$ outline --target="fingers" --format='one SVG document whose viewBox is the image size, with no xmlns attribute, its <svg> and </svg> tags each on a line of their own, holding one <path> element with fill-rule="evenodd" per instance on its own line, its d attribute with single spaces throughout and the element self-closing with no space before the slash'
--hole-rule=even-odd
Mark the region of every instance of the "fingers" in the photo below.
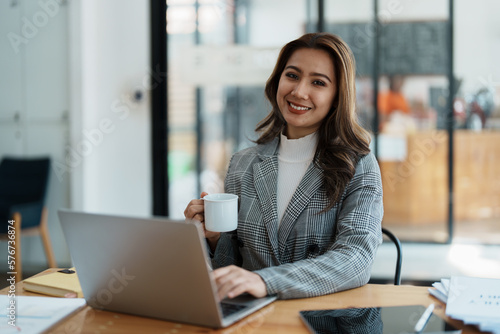
<svg viewBox="0 0 500 334">
<path fill-rule="evenodd" d="M 184 213 L 185 218 L 189 219 L 193 219 L 197 220 L 201 222 L 204 222 L 204 201 L 201 199 L 194 199 L 190 201 L 185 210 Z M 209 193 L 203 192 L 201 194 L 201 198 L 205 197 Z"/>
<path fill-rule="evenodd" d="M 224 299 L 226 297 L 232 298 L 236 296 L 237 291 L 241 290 L 241 288 L 238 289 L 238 285 L 242 284 L 241 279 L 238 275 L 235 269 L 231 266 L 220 268 L 214 271 L 214 276 L 216 281 L 217 287 L 218 296 L 220 300 Z"/>
<path fill-rule="evenodd" d="M 197 199 L 193 200 L 191 200 L 185 210 L 184 213 L 185 218 L 190 219 L 194 219 L 198 220 L 202 222 L 204 219 L 204 205 L 203 200 Z"/>
<path fill-rule="evenodd" d="M 220 232 L 213 232 L 205 230 L 204 217 L 205 219 L 204 212 L 204 201 L 201 199 L 194 199 L 189 202 L 184 212 L 185 219 L 191 219 L 196 220 L 202 223 L 203 229 L 205 236 L 209 241 L 211 248 L 215 249 L 215 247 L 220 237 Z M 203 191 L 200 196 L 202 198 L 209 194 Z"/>
<path fill-rule="evenodd" d="M 238 267 L 236 266 L 229 266 L 214 270 L 213 274 L 217 285 L 219 298 L 222 299 L 226 297 L 233 298 L 245 292 L 249 293 L 258 298 L 263 297 L 267 295 L 267 289 L 264 282 L 260 276 L 254 273 Z"/>
</svg>

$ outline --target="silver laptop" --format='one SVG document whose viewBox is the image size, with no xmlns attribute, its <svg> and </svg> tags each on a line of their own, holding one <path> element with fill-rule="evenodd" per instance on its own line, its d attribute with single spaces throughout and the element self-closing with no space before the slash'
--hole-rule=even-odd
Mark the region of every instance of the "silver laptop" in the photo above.
<svg viewBox="0 0 500 334">
<path fill-rule="evenodd" d="M 196 223 L 157 218 L 138 218 L 86 213 L 67 210 L 58 210 L 59 217 L 73 263 L 76 268 L 83 292 L 88 305 L 95 308 L 167 320 L 216 328 L 226 327 L 277 299 L 273 296 L 258 299 L 248 295 L 218 301 L 215 282 L 212 276 L 206 245 L 200 226 Z"/>
</svg>

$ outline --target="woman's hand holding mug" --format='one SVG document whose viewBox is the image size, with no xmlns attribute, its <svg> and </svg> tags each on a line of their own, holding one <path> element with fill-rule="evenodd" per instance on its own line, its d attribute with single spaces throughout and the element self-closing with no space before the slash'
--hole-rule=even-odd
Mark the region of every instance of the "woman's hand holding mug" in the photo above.
<svg viewBox="0 0 500 334">
<path fill-rule="evenodd" d="M 189 202 L 184 212 L 185 219 L 190 219 L 199 221 L 202 225 L 204 234 L 212 250 L 214 250 L 220 237 L 220 232 L 208 231 L 205 226 L 205 211 L 204 202 L 203 198 L 209 193 L 201 192 L 201 199 L 194 199 Z"/>
</svg>

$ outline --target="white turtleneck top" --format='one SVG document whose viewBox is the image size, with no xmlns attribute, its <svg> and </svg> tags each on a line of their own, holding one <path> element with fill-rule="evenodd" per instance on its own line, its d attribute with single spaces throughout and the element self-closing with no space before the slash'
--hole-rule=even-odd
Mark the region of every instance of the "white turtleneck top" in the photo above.
<svg viewBox="0 0 500 334">
<path fill-rule="evenodd" d="M 317 136 L 315 132 L 304 137 L 297 139 L 288 139 L 285 135 L 281 134 L 278 158 L 277 202 L 278 223 L 280 223 L 287 207 L 296 189 L 303 177 L 307 169 L 313 160 L 317 144 Z"/>
</svg>

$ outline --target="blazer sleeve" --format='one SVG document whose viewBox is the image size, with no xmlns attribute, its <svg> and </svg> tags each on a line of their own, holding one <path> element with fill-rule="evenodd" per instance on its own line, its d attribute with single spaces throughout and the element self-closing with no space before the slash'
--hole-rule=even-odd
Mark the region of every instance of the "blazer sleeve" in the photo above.
<svg viewBox="0 0 500 334">
<path fill-rule="evenodd" d="M 314 258 L 305 259 L 277 266 L 260 269 L 254 272 L 260 275 L 266 284 L 269 294 L 277 294 L 280 299 L 303 298 L 328 294 L 361 286 L 367 283 L 370 277 L 372 263 L 378 247 L 382 241 L 381 224 L 383 213 L 383 198 L 381 178 L 378 164 L 373 155 L 369 154 L 361 159 L 357 165 L 355 174 L 345 191 L 336 226 L 336 231 L 331 231 L 337 235 L 325 252 Z"/>
<path fill-rule="evenodd" d="M 233 265 L 241 266 L 242 260 L 239 252 L 238 241 L 236 232 L 232 233 L 222 233 L 215 250 L 213 253 L 210 253 L 211 259 L 212 268 L 216 269 L 217 268 Z"/>
</svg>

